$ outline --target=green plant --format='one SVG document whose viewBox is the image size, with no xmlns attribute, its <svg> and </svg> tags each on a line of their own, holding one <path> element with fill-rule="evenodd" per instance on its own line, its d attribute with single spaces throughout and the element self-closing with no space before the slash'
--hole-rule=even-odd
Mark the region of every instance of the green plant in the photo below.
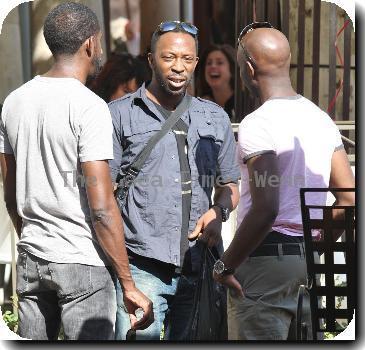
<svg viewBox="0 0 365 350">
<path fill-rule="evenodd" d="M 18 323 L 18 316 L 12 312 L 8 310 L 9 311 L 5 311 L 3 315 L 3 319 L 5 323 L 11 331 L 17 333 Z"/>
<path fill-rule="evenodd" d="M 11 296 L 10 299 L 12 300 L 12 304 L 14 311 L 14 312 L 8 310 L 4 312 L 2 316 L 5 323 L 11 331 L 17 333 L 18 325 L 18 316 L 17 312 L 18 304 L 18 299 L 16 294 L 15 296 Z"/>
</svg>

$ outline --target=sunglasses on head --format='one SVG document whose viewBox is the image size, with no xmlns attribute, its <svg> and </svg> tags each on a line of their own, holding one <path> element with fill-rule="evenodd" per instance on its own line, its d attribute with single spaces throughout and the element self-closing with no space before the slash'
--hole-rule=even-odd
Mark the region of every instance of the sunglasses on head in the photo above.
<svg viewBox="0 0 365 350">
<path fill-rule="evenodd" d="M 238 37 L 238 46 L 241 46 L 247 59 L 254 67 L 256 66 L 254 61 L 253 60 L 249 55 L 246 50 L 241 41 L 246 34 L 251 31 L 260 28 L 275 28 L 268 22 L 254 22 L 250 24 L 249 24 L 243 28 L 241 32 Z"/>
<path fill-rule="evenodd" d="M 186 32 L 194 37 L 196 37 L 198 33 L 198 29 L 192 24 L 186 22 L 174 21 L 166 21 L 168 22 L 163 22 L 157 27 L 157 31 L 160 33 L 164 33 L 172 31 L 178 28 L 182 29 L 185 33 Z"/>
<path fill-rule="evenodd" d="M 240 45 L 242 38 L 249 32 L 255 29 L 262 28 L 273 28 L 273 26 L 268 22 L 254 22 L 250 24 L 249 24 L 243 28 L 238 38 L 238 44 Z"/>
</svg>

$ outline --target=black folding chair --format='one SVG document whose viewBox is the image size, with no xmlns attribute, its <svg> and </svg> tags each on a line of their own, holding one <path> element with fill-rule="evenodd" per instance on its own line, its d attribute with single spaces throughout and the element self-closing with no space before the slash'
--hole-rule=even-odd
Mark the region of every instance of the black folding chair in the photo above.
<svg viewBox="0 0 365 350">
<path fill-rule="evenodd" d="M 309 205 L 305 194 L 319 192 L 354 192 L 354 189 L 302 188 L 300 192 L 307 270 L 307 285 L 300 286 L 298 293 L 297 324 L 297 340 L 306 340 L 308 331 L 306 323 L 302 321 L 302 312 L 303 300 L 305 293 L 309 293 L 311 310 L 313 340 L 323 339 L 325 331 L 338 334 L 345 329 L 352 318 L 356 305 L 356 275 L 357 267 L 355 237 L 355 206 L 323 206 Z M 333 220 L 332 213 L 334 209 L 344 209 L 345 215 L 343 220 Z M 333 230 L 344 230 L 340 240 L 334 241 Z M 321 230 L 321 237 L 318 241 L 312 237 L 312 230 Z M 318 215 L 319 211 L 323 215 Z"/>
</svg>

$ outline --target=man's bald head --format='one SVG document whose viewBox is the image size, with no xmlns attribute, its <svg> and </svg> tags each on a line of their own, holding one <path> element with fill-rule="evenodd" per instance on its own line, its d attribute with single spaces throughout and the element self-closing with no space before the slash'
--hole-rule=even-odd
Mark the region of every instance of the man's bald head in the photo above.
<svg viewBox="0 0 365 350">
<path fill-rule="evenodd" d="M 238 49 L 246 52 L 239 52 L 238 60 L 247 59 L 247 55 L 252 58 L 253 68 L 257 69 L 257 73 L 261 75 L 266 75 L 289 74 L 290 60 L 291 56 L 289 42 L 283 33 L 273 28 L 258 28 L 247 33 L 243 38 L 241 42 L 242 46 Z"/>
</svg>

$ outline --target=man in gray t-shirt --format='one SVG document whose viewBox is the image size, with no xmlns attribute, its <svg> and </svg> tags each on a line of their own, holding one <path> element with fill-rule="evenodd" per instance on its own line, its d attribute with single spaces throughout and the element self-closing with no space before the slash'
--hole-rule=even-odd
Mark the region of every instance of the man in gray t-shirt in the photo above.
<svg viewBox="0 0 365 350">
<path fill-rule="evenodd" d="M 44 36 L 56 62 L 44 76 L 37 76 L 10 94 L 5 101 L 0 120 L 0 157 L 6 206 L 20 239 L 18 244 L 17 289 L 19 304 L 19 336 L 39 340 L 56 340 L 62 323 L 66 339 L 103 340 L 114 339 L 114 326 L 116 311 L 116 295 L 112 268 L 123 287 L 123 298 L 128 310 L 133 328 L 144 329 L 153 322 L 152 302 L 136 288 L 129 269 L 121 217 L 113 196 L 108 160 L 113 158 L 111 115 L 105 102 L 84 86 L 86 79 L 99 70 L 101 53 L 100 28 L 95 14 L 83 4 L 67 3 L 58 6 L 48 14 L 44 27 Z M 134 312 L 141 307 L 144 312 L 143 318 L 137 322 Z"/>
</svg>

